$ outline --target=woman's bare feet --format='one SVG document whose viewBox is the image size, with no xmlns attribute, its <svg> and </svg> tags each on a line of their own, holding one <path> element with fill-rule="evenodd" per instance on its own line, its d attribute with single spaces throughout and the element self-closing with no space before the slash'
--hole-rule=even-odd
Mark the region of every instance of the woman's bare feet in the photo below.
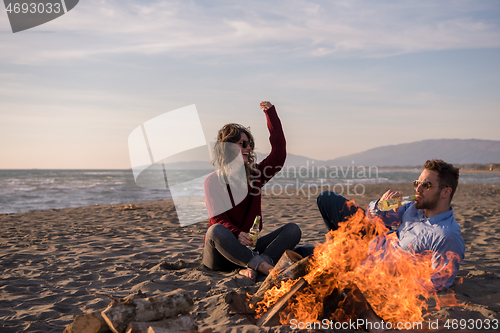
<svg viewBox="0 0 500 333">
<path fill-rule="evenodd" d="M 249 278 L 255 281 L 255 280 L 257 276 L 257 271 L 256 271 L 252 269 L 248 268 L 249 269 L 243 269 L 239 271 L 239 275 L 240 274 Z"/>
<path fill-rule="evenodd" d="M 266 275 L 270 274 L 268 273 L 275 267 L 264 261 L 258 266 L 257 271 L 250 268 L 240 270 L 239 273 L 240 274 L 249 278 L 255 281 L 258 273 L 259 272 L 265 275 Z"/>
<path fill-rule="evenodd" d="M 262 273 L 266 275 L 268 275 L 270 271 L 271 270 L 275 267 L 264 261 L 258 266 L 257 270 Z"/>
</svg>

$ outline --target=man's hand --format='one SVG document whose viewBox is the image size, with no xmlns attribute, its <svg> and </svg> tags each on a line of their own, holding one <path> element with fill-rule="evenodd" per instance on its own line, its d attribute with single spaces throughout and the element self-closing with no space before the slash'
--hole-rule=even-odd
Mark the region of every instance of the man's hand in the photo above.
<svg viewBox="0 0 500 333">
<path fill-rule="evenodd" d="M 403 193 L 399 191 L 395 191 L 389 190 L 386 192 L 385 192 L 379 200 L 379 201 L 391 199 L 404 196 L 403 195 Z M 393 209 L 395 212 L 398 212 L 399 208 L 400 207 Z"/>
<path fill-rule="evenodd" d="M 240 233 L 238 236 L 238 239 L 241 244 L 245 246 L 251 246 L 253 243 L 252 239 L 250 238 L 249 233 L 241 232 Z"/>
<path fill-rule="evenodd" d="M 389 190 L 388 191 L 384 193 L 380 199 L 381 200 L 386 200 L 398 197 L 402 197 L 403 195 L 403 193 L 399 191 L 395 191 Z"/>
<path fill-rule="evenodd" d="M 269 101 L 264 101 L 260 103 L 260 108 L 264 109 L 262 110 L 267 110 L 273 106 Z"/>
</svg>

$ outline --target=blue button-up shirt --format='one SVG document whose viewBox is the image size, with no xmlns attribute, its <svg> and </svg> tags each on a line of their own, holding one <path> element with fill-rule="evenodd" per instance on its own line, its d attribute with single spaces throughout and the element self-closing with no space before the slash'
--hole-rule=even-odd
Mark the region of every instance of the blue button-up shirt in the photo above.
<svg viewBox="0 0 500 333">
<path fill-rule="evenodd" d="M 433 259 L 433 269 L 441 264 L 444 269 L 451 262 L 453 266 L 453 271 L 452 275 L 443 276 L 437 273 L 433 275 L 432 280 L 435 290 L 441 290 L 451 286 L 458 271 L 465 254 L 465 244 L 461 236 L 461 228 L 456 221 L 454 217 L 452 208 L 445 212 L 429 218 L 424 216 L 424 210 L 416 209 L 414 202 L 408 204 L 399 208 L 397 213 L 393 211 L 385 212 L 379 211 L 376 205 L 378 201 L 373 201 L 368 207 L 367 213 L 381 218 L 387 227 L 395 226 L 399 226 L 396 231 L 399 241 L 399 246 L 403 249 L 414 253 L 418 253 L 429 250 L 434 252 Z M 459 260 L 450 260 L 446 254 L 449 250 L 458 255 Z"/>
</svg>

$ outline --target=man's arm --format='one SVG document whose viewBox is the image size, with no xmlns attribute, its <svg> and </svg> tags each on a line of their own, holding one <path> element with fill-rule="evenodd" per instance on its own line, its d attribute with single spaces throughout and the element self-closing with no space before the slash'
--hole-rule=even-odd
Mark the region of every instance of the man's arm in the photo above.
<svg viewBox="0 0 500 333">
<path fill-rule="evenodd" d="M 380 211 L 378 208 L 378 202 L 381 200 L 386 200 L 402 196 L 402 193 L 400 191 L 396 191 L 388 190 L 377 200 L 371 202 L 367 207 L 366 216 L 371 218 L 376 217 L 380 218 L 384 223 L 386 227 L 390 228 L 393 226 L 397 226 L 401 223 L 403 215 L 408 205 L 399 208 L 399 209 L 388 211 Z"/>
<path fill-rule="evenodd" d="M 434 271 L 432 275 L 431 280 L 434 286 L 435 290 L 439 291 L 451 286 L 458 272 L 465 253 L 465 245 L 463 239 L 459 235 L 452 234 L 444 237 L 439 241 L 434 250 L 433 261 L 433 265 Z"/>
</svg>

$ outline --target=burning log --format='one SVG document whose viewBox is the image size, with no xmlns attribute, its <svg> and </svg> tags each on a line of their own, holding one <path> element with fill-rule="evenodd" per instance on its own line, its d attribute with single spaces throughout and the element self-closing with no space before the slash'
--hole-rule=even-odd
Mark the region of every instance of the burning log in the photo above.
<svg viewBox="0 0 500 333">
<path fill-rule="evenodd" d="M 352 320 L 356 322 L 360 320 L 364 329 L 372 333 L 382 333 L 397 332 L 393 330 L 378 329 L 374 328 L 374 324 L 383 322 L 383 319 L 376 314 L 364 296 L 355 284 L 351 284 L 346 288 L 341 290 L 336 289 L 327 297 L 323 301 L 323 316 L 326 318 L 335 318 L 335 320 L 343 322 Z M 306 287 L 310 287 L 304 278 L 300 278 L 290 289 L 287 293 L 282 296 L 275 304 L 264 313 L 262 317 L 258 319 L 256 325 L 261 326 L 272 326 L 279 323 L 279 319 L 277 315 L 284 310 L 293 297 L 302 292 Z"/>
<path fill-rule="evenodd" d="M 257 291 L 251 298 L 249 304 L 253 307 L 264 298 L 265 292 L 280 282 L 287 279 L 296 279 L 305 275 L 306 273 L 306 268 L 309 262 L 309 257 L 303 258 L 299 255 L 291 250 L 287 250 L 282 256 L 273 270 L 262 284 Z"/>
<path fill-rule="evenodd" d="M 338 320 L 347 319 L 356 320 L 361 319 L 365 324 L 363 328 L 370 332 L 378 332 L 378 330 L 371 329 L 368 325 L 368 323 L 375 323 L 384 321 L 375 312 L 358 287 L 354 284 L 351 284 L 340 291 L 336 290 L 333 293 L 340 294 L 343 299 L 339 302 L 337 300 L 337 309 L 334 315 Z M 326 303 L 323 308 L 327 308 Z M 325 315 L 330 316 L 326 312 Z"/>
<path fill-rule="evenodd" d="M 174 291 L 159 297 L 151 297 L 134 299 L 133 297 L 126 299 L 117 300 L 113 299 L 112 303 L 101 313 L 109 328 L 115 333 L 124 333 L 130 322 L 137 321 L 147 322 L 175 316 L 189 312 L 192 308 L 194 303 L 188 293 L 180 288 Z"/>
<path fill-rule="evenodd" d="M 256 326 L 266 326 L 271 323 L 275 317 L 285 306 L 291 297 L 298 291 L 308 284 L 303 278 L 300 278 L 287 293 L 280 298 L 263 316 L 258 319 Z"/>
</svg>

